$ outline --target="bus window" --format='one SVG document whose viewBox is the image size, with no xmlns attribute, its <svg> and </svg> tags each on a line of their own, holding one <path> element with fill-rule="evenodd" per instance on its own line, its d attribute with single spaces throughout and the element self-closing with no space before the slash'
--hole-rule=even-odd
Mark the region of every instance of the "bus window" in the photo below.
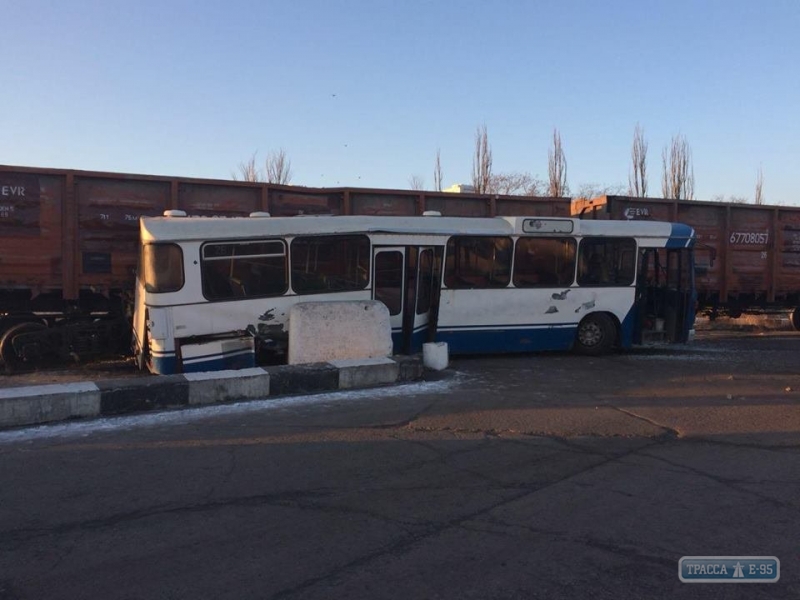
<svg viewBox="0 0 800 600">
<path fill-rule="evenodd" d="M 512 238 L 499 237 L 455 236 L 448 241 L 445 274 L 445 284 L 448 288 L 463 289 L 473 289 L 507 287 L 510 281 L 512 249 Z"/>
<path fill-rule="evenodd" d="M 577 283 L 584 286 L 628 286 L 633 283 L 635 274 L 636 246 L 635 240 L 628 238 L 584 238 L 580 244 L 579 257 L 579 265 Z"/>
<path fill-rule="evenodd" d="M 399 251 L 381 251 L 375 255 L 375 299 L 381 301 L 387 306 L 390 315 L 399 315 L 402 309 L 403 275 L 403 254 Z"/>
<path fill-rule="evenodd" d="M 555 239 L 526 237 L 518 239 L 515 252 L 513 282 L 515 287 L 565 286 L 571 285 L 574 279 L 576 247 L 576 241 L 571 238 L 563 238 Z"/>
<path fill-rule="evenodd" d="M 184 285 L 183 256 L 181 248 L 175 244 L 145 244 L 142 250 L 142 265 L 141 272 L 144 277 L 145 288 L 147 292 L 158 293 L 174 292 L 180 290 Z"/>
<path fill-rule="evenodd" d="M 370 251 L 369 238 L 364 235 L 352 235 L 348 236 L 318 236 L 296 237 L 291 244 L 291 267 L 292 287 L 297 294 L 306 294 L 352 291 L 366 289 L 368 282 Z"/>
<path fill-rule="evenodd" d="M 203 294 L 209 300 L 222 300 L 282 295 L 287 291 L 286 254 L 285 244 L 281 241 L 249 241 L 241 242 L 207 243 L 201 248 L 201 271 Z"/>
</svg>

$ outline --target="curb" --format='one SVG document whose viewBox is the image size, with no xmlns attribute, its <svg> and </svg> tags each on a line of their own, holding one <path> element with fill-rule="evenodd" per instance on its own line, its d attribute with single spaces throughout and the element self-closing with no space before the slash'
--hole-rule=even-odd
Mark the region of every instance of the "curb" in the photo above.
<svg viewBox="0 0 800 600">
<path fill-rule="evenodd" d="M 154 410 L 206 405 L 279 396 L 364 388 L 416 380 L 421 378 L 424 370 L 421 357 L 404 357 L 333 361 L 326 363 L 251 368 L 232 371 L 222 371 L 62 384 L 30 386 L 0 389 L 0 428 L 21 427 L 71 419 L 110 416 Z"/>
</svg>

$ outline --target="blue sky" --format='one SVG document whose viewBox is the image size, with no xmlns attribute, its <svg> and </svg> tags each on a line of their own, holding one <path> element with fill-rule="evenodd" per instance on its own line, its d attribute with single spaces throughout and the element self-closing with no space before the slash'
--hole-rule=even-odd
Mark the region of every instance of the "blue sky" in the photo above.
<svg viewBox="0 0 800 600">
<path fill-rule="evenodd" d="M 684 134 L 692 150 L 697 197 L 740 196 L 752 199 L 757 172 L 762 167 L 768 203 L 800 204 L 800 4 L 794 0 L 737 1 L 574 1 L 294 0 L 290 2 L 86 1 L 2 0 L 4 29 L 0 40 L 0 164 L 219 178 L 228 179 L 239 162 L 283 147 L 292 162 L 294 184 L 316 186 L 339 185 L 408 188 L 411 175 L 419 175 L 432 188 L 435 153 L 440 148 L 445 184 L 469 182 L 476 127 L 486 124 L 496 172 L 528 171 L 545 179 L 553 129 L 560 130 L 572 190 L 584 184 L 627 185 L 633 129 L 640 122 L 649 144 L 648 164 L 651 195 L 660 195 L 661 150 L 674 134 Z"/>
</svg>

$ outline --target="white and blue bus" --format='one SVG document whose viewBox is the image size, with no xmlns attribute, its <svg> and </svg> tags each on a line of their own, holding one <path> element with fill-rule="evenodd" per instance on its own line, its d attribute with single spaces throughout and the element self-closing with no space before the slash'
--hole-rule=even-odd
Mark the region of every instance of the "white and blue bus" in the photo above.
<svg viewBox="0 0 800 600">
<path fill-rule="evenodd" d="M 446 341 L 452 354 L 523 352 L 572 349 L 583 354 L 599 354 L 644 343 L 681 343 L 689 340 L 694 322 L 694 230 L 689 226 L 667 222 L 609 221 L 529 217 L 466 218 L 433 216 L 407 217 L 335 216 L 273 218 L 258 212 L 247 218 L 188 217 L 176 210 L 162 217 L 140 219 L 141 243 L 134 320 L 134 343 L 139 365 L 161 374 L 253 366 L 259 354 L 284 352 L 288 341 L 288 320 L 291 306 L 307 301 L 380 300 L 389 310 L 395 352 L 417 353 L 425 341 Z"/>
</svg>

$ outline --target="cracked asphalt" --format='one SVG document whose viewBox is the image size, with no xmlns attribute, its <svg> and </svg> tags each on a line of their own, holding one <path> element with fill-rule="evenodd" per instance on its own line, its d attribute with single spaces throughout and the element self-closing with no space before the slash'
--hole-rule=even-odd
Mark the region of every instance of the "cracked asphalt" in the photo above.
<svg viewBox="0 0 800 600">
<path fill-rule="evenodd" d="M 800 594 L 800 385 L 798 333 L 707 333 L 689 347 L 642 350 L 595 359 L 558 354 L 459 359 L 434 381 L 356 393 L 341 393 L 229 410 L 177 412 L 147 420 L 135 417 L 0 434 L 0 600 L 62 598 L 144 599 L 159 598 L 391 599 L 598 598 L 798 598 Z M 678 578 L 678 560 L 684 555 L 777 556 L 782 563 L 779 583 L 736 585 L 682 584 Z"/>
</svg>

